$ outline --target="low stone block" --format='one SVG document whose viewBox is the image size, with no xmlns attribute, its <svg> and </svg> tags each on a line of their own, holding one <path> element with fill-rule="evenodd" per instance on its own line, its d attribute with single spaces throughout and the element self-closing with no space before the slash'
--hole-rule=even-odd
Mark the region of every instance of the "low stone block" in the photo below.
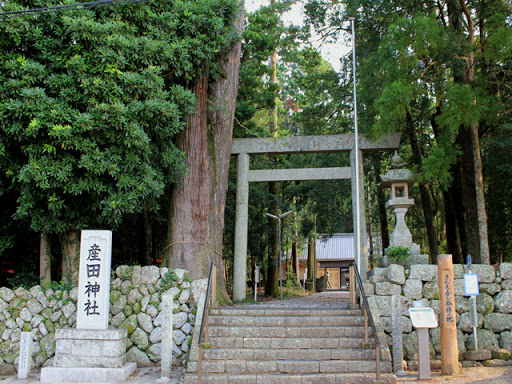
<svg viewBox="0 0 512 384">
<path fill-rule="evenodd" d="M 501 283 L 501 288 L 504 290 L 512 290 L 512 279 L 506 279 L 508 280 L 503 280 Z"/>
<path fill-rule="evenodd" d="M 499 293 L 498 293 L 494 299 L 495 306 L 498 312 L 505 313 L 512 313 L 512 291 L 508 290 L 503 290 Z"/>
<path fill-rule="evenodd" d="M 480 313 L 486 314 L 490 314 L 494 311 L 495 305 L 493 298 L 489 295 L 485 293 L 479 293 L 481 294 L 477 296 L 476 302 L 477 306 L 477 311 Z"/>
<path fill-rule="evenodd" d="M 500 284 L 494 283 L 483 283 L 485 284 L 480 284 L 480 291 L 485 293 L 491 296 L 493 296 L 502 290 L 502 286 Z"/>
<path fill-rule="evenodd" d="M 499 337 L 499 344 L 501 348 L 507 349 L 512 351 L 512 332 L 508 331 L 504 331 L 506 332 L 502 332 Z"/>
<path fill-rule="evenodd" d="M 437 281 L 432 281 L 430 282 L 426 282 L 423 286 L 423 297 L 428 299 L 431 300 L 433 299 L 438 300 L 439 298 L 439 287 Z"/>
<path fill-rule="evenodd" d="M 41 384 L 70 383 L 97 383 L 112 384 L 124 382 L 137 368 L 137 363 L 128 363 L 119 368 L 74 368 L 46 367 L 41 370 Z"/>
<path fill-rule="evenodd" d="M 482 361 L 491 359 L 492 355 L 491 356 L 491 351 L 487 349 L 480 349 L 478 350 L 471 350 L 464 353 L 463 352 L 463 356 L 465 360 L 474 361 Z"/>
<path fill-rule="evenodd" d="M 388 281 L 394 284 L 404 285 L 405 281 L 405 270 L 403 266 L 395 264 L 392 264 L 387 267 L 387 277 Z"/>
<path fill-rule="evenodd" d="M 486 367 L 503 367 L 508 366 L 508 365 L 507 361 L 496 359 L 491 359 L 489 360 L 483 361 L 483 365 Z"/>
<path fill-rule="evenodd" d="M 479 283 L 492 283 L 495 281 L 496 275 L 496 271 L 492 265 L 480 264 L 474 264 L 472 267 L 472 273 L 477 273 L 478 277 Z"/>
<path fill-rule="evenodd" d="M 473 331 L 473 327 L 471 315 L 469 312 L 466 312 L 461 314 L 460 320 L 457 326 L 459 329 L 466 333 L 472 333 Z M 483 328 L 482 327 L 484 323 L 484 316 L 480 313 L 478 313 L 477 316 L 478 324 L 477 329 Z"/>
<path fill-rule="evenodd" d="M 387 296 L 396 295 L 400 295 L 401 293 L 401 286 L 397 284 L 393 284 L 389 282 L 379 282 L 375 284 L 375 291 L 376 295 Z"/>
<path fill-rule="evenodd" d="M 90 367 L 111 368 L 121 368 L 126 362 L 125 357 L 127 331 L 123 329 L 94 330 L 66 328 L 68 329 L 57 329 L 55 334 L 56 340 L 55 360 L 54 363 L 55 367 L 72 368 L 86 368 Z"/>
<path fill-rule="evenodd" d="M 498 338 L 493 332 L 486 329 L 477 330 L 478 346 L 482 349 L 490 349 L 488 350 L 499 348 Z M 475 348 L 474 338 L 472 334 L 467 338 L 466 344 L 467 350 L 474 350 Z"/>
<path fill-rule="evenodd" d="M 437 265 L 411 265 L 409 279 L 414 279 L 424 281 L 433 281 L 437 279 Z"/>
<path fill-rule="evenodd" d="M 496 313 L 490 313 L 485 316 L 484 323 L 484 327 L 494 332 L 495 333 L 499 333 L 508 330 L 512 329 L 512 314 Z"/>
<path fill-rule="evenodd" d="M 374 268 L 368 272 L 368 278 L 370 283 L 375 284 L 375 283 L 387 281 L 387 268 Z"/>
<path fill-rule="evenodd" d="M 501 265 L 500 263 L 499 269 L 500 277 L 503 279 L 512 279 L 512 263 L 502 263 Z"/>
<path fill-rule="evenodd" d="M 495 349 L 491 350 L 491 353 L 492 359 L 507 360 L 507 361 L 510 360 L 512 354 L 510 350 L 502 348 L 498 348 L 500 349 Z"/>
<path fill-rule="evenodd" d="M 422 280 L 409 278 L 405 283 L 403 287 L 403 293 L 405 298 L 413 300 L 418 300 L 422 298 L 423 296 L 423 285 Z"/>
</svg>

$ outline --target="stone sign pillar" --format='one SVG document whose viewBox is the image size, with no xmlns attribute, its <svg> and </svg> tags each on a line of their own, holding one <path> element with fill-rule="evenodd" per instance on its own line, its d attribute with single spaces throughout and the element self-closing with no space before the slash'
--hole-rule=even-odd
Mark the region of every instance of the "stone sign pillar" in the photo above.
<svg viewBox="0 0 512 384">
<path fill-rule="evenodd" d="M 169 291 L 162 294 L 162 307 L 161 309 L 163 313 L 164 319 L 162 326 L 161 356 L 161 378 L 157 379 L 155 383 L 170 383 L 172 374 L 172 354 L 173 332 L 173 298 Z"/>
<path fill-rule="evenodd" d="M 41 384 L 60 383 L 122 383 L 136 370 L 136 363 L 126 363 L 126 349 L 127 329 L 108 329 L 110 296 L 111 255 L 112 231 L 82 230 L 81 245 L 77 313 L 77 324 L 76 328 L 57 329 L 55 334 L 56 344 L 54 367 L 46 367 L 41 370 Z"/>
<path fill-rule="evenodd" d="M 107 329 L 109 318 L 110 279 L 111 273 L 111 259 L 112 231 L 107 231 L 83 230 L 81 238 L 79 278 L 79 286 L 77 310 L 77 329 Z"/>
<path fill-rule="evenodd" d="M 20 349 L 18 365 L 18 372 L 17 379 L 25 379 L 29 376 L 31 368 L 32 356 L 32 347 L 33 341 L 31 332 L 22 332 L 20 342 Z"/>
</svg>

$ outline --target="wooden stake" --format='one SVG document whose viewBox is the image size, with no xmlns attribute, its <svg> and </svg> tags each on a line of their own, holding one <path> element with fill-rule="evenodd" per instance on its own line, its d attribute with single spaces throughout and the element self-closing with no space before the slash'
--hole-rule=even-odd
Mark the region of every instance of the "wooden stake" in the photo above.
<svg viewBox="0 0 512 384">
<path fill-rule="evenodd" d="M 459 372 L 458 357 L 457 334 L 454 285 L 454 271 L 452 259 L 452 255 L 440 255 L 437 257 L 438 269 L 438 279 L 440 298 L 440 324 L 441 330 L 440 334 L 441 338 L 441 371 L 443 375 L 455 375 Z"/>
</svg>

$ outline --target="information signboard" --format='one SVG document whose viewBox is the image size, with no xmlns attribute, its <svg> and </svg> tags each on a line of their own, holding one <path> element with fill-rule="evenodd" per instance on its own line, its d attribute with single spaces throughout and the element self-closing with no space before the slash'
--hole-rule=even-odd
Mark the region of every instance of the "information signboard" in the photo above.
<svg viewBox="0 0 512 384">
<path fill-rule="evenodd" d="M 438 322 L 436 318 L 435 314 L 432 308 L 424 307 L 422 308 L 409 308 L 409 312 L 412 325 L 416 328 L 434 328 L 438 327 Z"/>
<path fill-rule="evenodd" d="M 479 294 L 478 274 L 474 273 L 465 273 L 467 274 L 463 274 L 464 282 L 464 295 L 467 296 L 478 296 Z"/>
</svg>

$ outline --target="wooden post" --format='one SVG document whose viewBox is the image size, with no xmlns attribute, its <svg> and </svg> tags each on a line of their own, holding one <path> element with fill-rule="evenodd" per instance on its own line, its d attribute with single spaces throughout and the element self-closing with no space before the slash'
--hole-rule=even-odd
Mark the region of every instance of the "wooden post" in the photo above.
<svg viewBox="0 0 512 384">
<path fill-rule="evenodd" d="M 352 304 L 356 304 L 356 285 L 355 281 L 356 277 L 355 275 L 354 266 L 350 264 L 349 271 L 349 275 L 350 295 L 350 303 Z"/>
<path fill-rule="evenodd" d="M 216 290 L 217 270 L 217 266 L 216 264 L 212 267 L 214 268 L 213 273 L 211 285 L 210 300 L 211 306 L 214 307 L 216 306 L 217 299 L 216 298 Z"/>
<path fill-rule="evenodd" d="M 364 318 L 364 333 L 365 343 L 368 343 L 368 314 L 366 309 L 367 308 L 363 306 Z"/>
<path fill-rule="evenodd" d="M 440 324 L 441 330 L 440 334 L 441 338 L 441 371 L 443 375 L 456 375 L 459 371 L 458 358 L 457 331 L 455 305 L 454 280 L 454 271 L 452 259 L 452 255 L 440 255 L 437 257 L 438 269 L 438 279 L 440 298 Z"/>
</svg>

